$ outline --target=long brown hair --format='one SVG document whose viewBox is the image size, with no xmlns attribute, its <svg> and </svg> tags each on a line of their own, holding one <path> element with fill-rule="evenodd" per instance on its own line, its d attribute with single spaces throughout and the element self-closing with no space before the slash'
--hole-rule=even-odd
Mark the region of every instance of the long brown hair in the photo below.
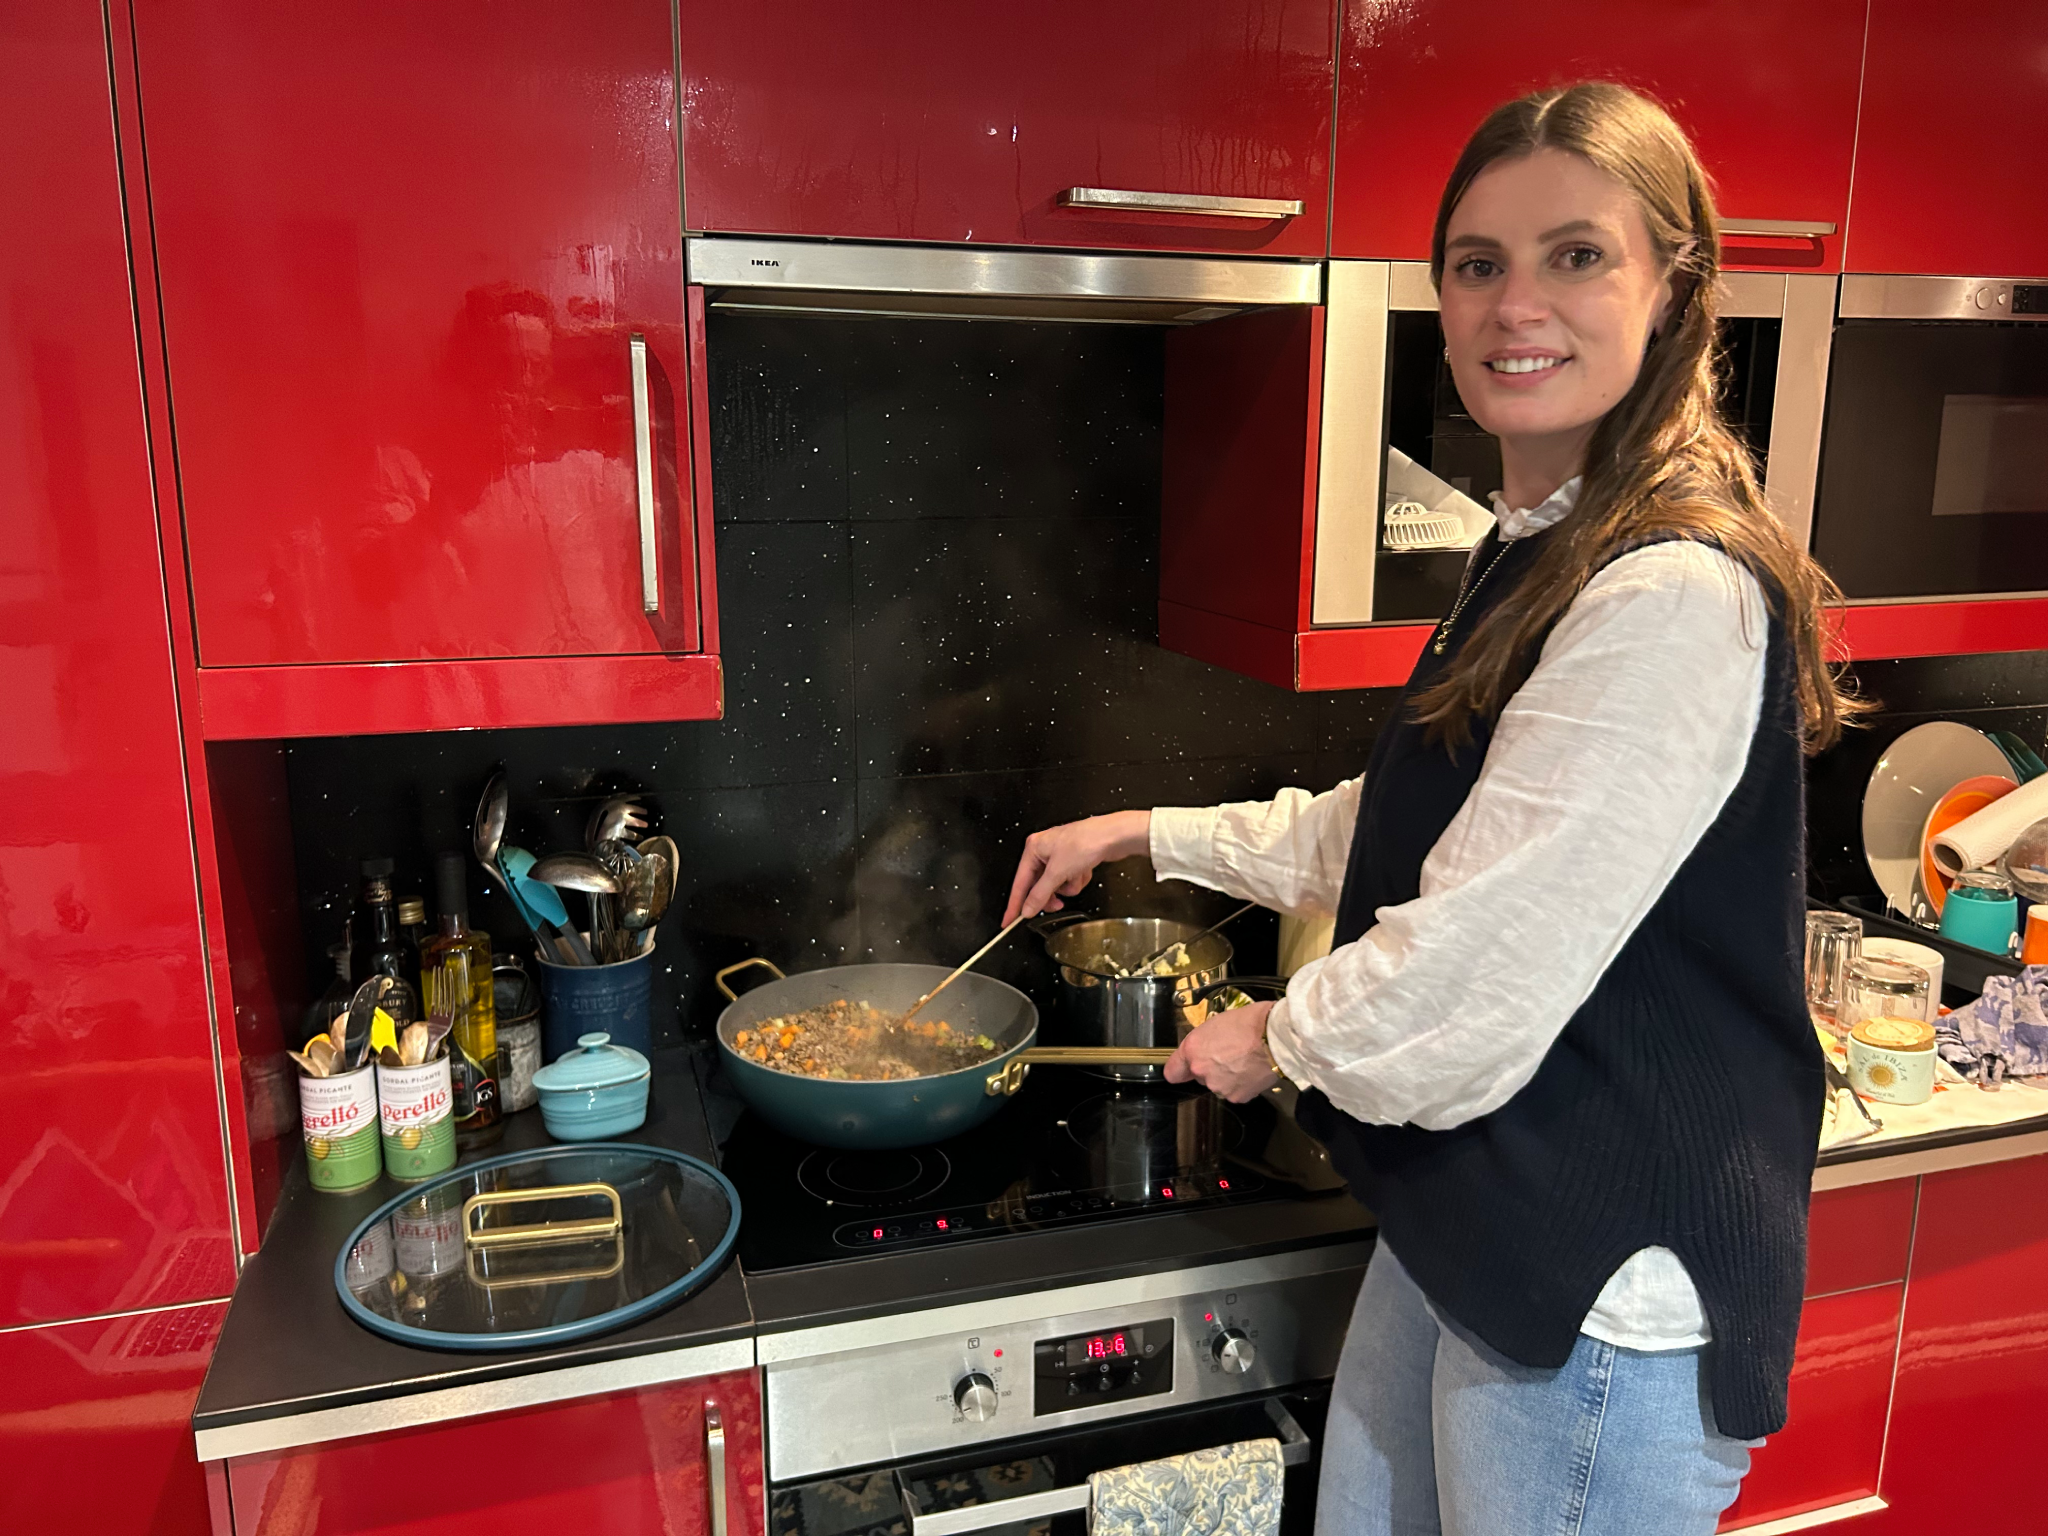
<svg viewBox="0 0 2048 1536">
<path fill-rule="evenodd" d="M 1869 706 L 1839 682 L 1827 659 L 1824 610 L 1842 599 L 1830 577 L 1792 540 L 1764 502 L 1747 449 L 1725 423 L 1717 406 L 1719 230 L 1708 180 L 1683 132 L 1661 107 L 1632 89 L 1591 81 L 1529 95 L 1496 108 L 1469 139 L 1445 187 L 1432 236 L 1431 277 L 1440 287 L 1449 219 L 1478 174 L 1495 163 L 1551 147 L 1578 155 L 1629 188 L 1641 209 L 1654 251 L 1671 276 L 1672 304 L 1628 393 L 1597 424 L 1587 449 L 1580 492 L 1572 513 L 1547 536 L 1517 582 L 1484 617 L 1441 675 L 1414 699 L 1414 715 L 1447 745 L 1469 741 L 1474 719 L 1494 717 L 1533 669 L 1541 643 L 1590 578 L 1609 561 L 1647 538 L 1676 535 L 1710 542 L 1749 570 L 1759 581 L 1794 650 L 1803 741 L 1809 753 L 1835 742 L 1846 723 Z"/>
</svg>

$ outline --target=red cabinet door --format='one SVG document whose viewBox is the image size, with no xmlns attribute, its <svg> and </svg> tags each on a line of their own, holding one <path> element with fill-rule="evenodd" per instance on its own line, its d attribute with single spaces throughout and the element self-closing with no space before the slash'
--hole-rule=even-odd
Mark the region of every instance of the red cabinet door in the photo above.
<svg viewBox="0 0 2048 1536">
<path fill-rule="evenodd" d="M 925 0 L 879 7 L 813 0 L 767 5 L 681 0 L 688 219 L 692 230 L 1098 248 L 1156 248 L 1321 257 L 1325 251 L 1334 0 L 1275 7 L 1244 0 L 1146 0 L 1106 5 L 1054 0 L 1035 5 L 952 5 Z M 1301 202 L 1298 216 L 1229 217 L 1063 205 L 1062 196 L 1074 188 Z"/>
<path fill-rule="evenodd" d="M 2039 153 L 2048 139 L 2048 11 L 2038 0 L 1972 0 L 1936 7 L 1910 0 L 1871 0 L 1861 126 L 1857 142 L 1848 269 L 1863 272 L 2048 278 L 2048 200 L 2040 195 Z"/>
<path fill-rule="evenodd" d="M 17 4 L 0 8 L 0 128 L 10 190 L 0 201 L 0 626 L 0 1050 L 17 1068 L 0 1075 L 0 1328 L 222 1297 L 234 1284 L 229 1205 L 178 715 L 137 357 L 103 23 L 94 7 Z M 26 1386 L 0 1360 L 0 1422 L 31 1433 Z"/>
<path fill-rule="evenodd" d="M 435 1426 L 237 1459 L 227 1466 L 237 1536 L 563 1536 L 564 1532 L 638 1536 L 766 1536 L 758 1377 L 747 1371 Z M 708 1408 L 723 1422 L 724 1526 L 715 1528 Z"/>
<path fill-rule="evenodd" d="M 1722 1519 L 1724 1531 L 1865 1499 L 1878 1491 L 1904 1287 L 1896 1282 L 1805 1300 L 1790 1385 L 1787 1424 L 1753 1454 L 1752 1466 L 1736 1499 Z"/>
<path fill-rule="evenodd" d="M 1798 6 L 1771 0 L 1679 0 L 1653 7 L 1616 0 L 1565 0 L 1549 5 L 1501 5 L 1488 0 L 1424 0 L 1402 6 L 1347 0 L 1341 45 L 1331 252 L 1346 257 L 1426 260 L 1430 231 L 1445 180 L 1465 140 L 1493 106 L 1531 90 L 1586 79 L 1609 79 L 1645 90 L 1663 102 L 1690 134 L 1713 177 L 1724 219 L 1842 223 L 1847 214 L 1866 0 L 1817 0 Z M 1774 240 L 1731 251 L 1731 257 L 1773 266 L 1839 269 L 1839 233 L 1820 241 Z"/>
<path fill-rule="evenodd" d="M 699 645 L 689 513 L 686 360 L 671 19 L 665 0 L 582 7 L 528 0 L 278 5 L 265 0 L 136 0 L 138 71 L 200 662 L 207 666 L 688 651 Z M 643 543 L 657 559 L 658 611 L 644 611 Z M 644 388 L 632 358 L 635 335 L 646 343 Z M 647 432 L 636 431 L 636 394 L 646 399 Z M 643 480 L 654 507 L 643 532 Z"/>
</svg>

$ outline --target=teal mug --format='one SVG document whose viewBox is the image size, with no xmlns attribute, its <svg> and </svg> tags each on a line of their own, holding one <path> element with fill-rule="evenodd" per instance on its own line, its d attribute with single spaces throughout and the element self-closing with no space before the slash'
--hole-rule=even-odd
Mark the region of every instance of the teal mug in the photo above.
<svg viewBox="0 0 2048 1536">
<path fill-rule="evenodd" d="M 1993 872 L 1968 871 L 1958 877 L 1943 903 L 1938 929 L 1943 937 L 2000 956 L 2010 955 L 2018 921 L 2018 904 L 2010 884 Z"/>
</svg>

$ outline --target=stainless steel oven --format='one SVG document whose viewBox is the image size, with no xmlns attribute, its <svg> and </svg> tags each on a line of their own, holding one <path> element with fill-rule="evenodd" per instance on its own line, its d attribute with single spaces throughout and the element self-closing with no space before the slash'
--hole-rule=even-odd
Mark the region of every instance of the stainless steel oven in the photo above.
<svg viewBox="0 0 2048 1536">
<path fill-rule="evenodd" d="M 1825 417 L 1814 550 L 1852 600 L 1938 599 L 2048 592 L 2048 284 L 1973 278 L 1845 275 Z"/>
<path fill-rule="evenodd" d="M 761 1335 L 770 1531 L 817 1536 L 865 1536 L 898 1522 L 907 1536 L 962 1536 L 968 1532 L 1063 1528 L 1087 1508 L 1087 1476 L 1094 1471 L 1252 1438 L 1279 1438 L 1288 1468 L 1288 1503 L 1303 1529 L 1312 1499 L 1323 1408 L 1371 1243 L 1346 1242 L 1226 1263 Z"/>
<path fill-rule="evenodd" d="M 1464 411 L 1443 356 L 1443 338 L 1426 263 L 1332 261 L 1328 274 L 1312 623 L 1319 625 L 1434 622 L 1452 601 L 1469 548 L 1492 524 L 1488 493 L 1501 488 L 1498 444 Z M 1722 314 L 1727 358 L 1722 405 L 1750 442 L 1774 510 L 1803 542 L 1810 529 L 1838 281 L 1831 276 L 1745 272 L 1724 274 Z"/>
</svg>

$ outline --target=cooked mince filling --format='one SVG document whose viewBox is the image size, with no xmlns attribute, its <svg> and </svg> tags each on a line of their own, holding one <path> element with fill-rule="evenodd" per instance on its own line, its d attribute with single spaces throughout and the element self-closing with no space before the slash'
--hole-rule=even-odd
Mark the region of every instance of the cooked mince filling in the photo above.
<svg viewBox="0 0 2048 1536">
<path fill-rule="evenodd" d="M 959 1070 L 993 1058 L 1001 1052 L 990 1036 L 955 1029 L 945 1020 L 912 1019 L 859 1002 L 840 1000 L 765 1020 L 735 1034 L 731 1043 L 744 1057 L 775 1070 L 814 1077 L 853 1080 L 886 1080 L 914 1078 Z"/>
</svg>

